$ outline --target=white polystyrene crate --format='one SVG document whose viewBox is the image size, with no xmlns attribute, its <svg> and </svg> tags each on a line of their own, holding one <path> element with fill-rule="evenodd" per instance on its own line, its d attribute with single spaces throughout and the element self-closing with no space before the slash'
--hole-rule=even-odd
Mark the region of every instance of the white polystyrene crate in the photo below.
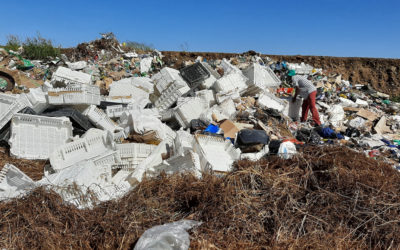
<svg viewBox="0 0 400 250">
<path fill-rule="evenodd" d="M 138 88 L 139 88 L 149 93 L 149 94 L 153 93 L 154 89 L 154 85 L 151 79 L 147 77 L 133 77 L 131 81 L 131 85 L 132 84 Z"/>
<path fill-rule="evenodd" d="M 124 112 L 129 112 L 137 108 L 137 106 L 131 103 L 125 106 L 121 105 L 117 105 L 107 106 L 106 109 L 106 113 L 108 117 L 113 118 L 120 118 Z"/>
<path fill-rule="evenodd" d="M 146 91 L 142 89 L 137 87 L 130 83 L 119 82 L 115 82 L 110 85 L 110 87 L 109 96 L 113 98 L 131 98 L 135 100 L 148 99 L 149 99 L 149 93 Z"/>
<path fill-rule="evenodd" d="M 208 89 L 212 87 L 216 80 L 220 78 L 221 76 L 213 69 L 212 68 L 208 63 L 202 62 L 202 64 L 210 73 L 210 77 L 205 80 L 201 83 L 201 87 L 204 89 Z"/>
<path fill-rule="evenodd" d="M 202 171 L 209 171 L 226 172 L 231 170 L 232 163 L 240 158 L 240 149 L 236 149 L 229 140 L 225 140 L 223 137 L 219 137 L 203 135 L 195 135 L 194 151 L 200 155 L 200 160 Z"/>
<path fill-rule="evenodd" d="M 149 176 L 158 176 L 162 172 L 169 174 L 180 173 L 185 172 L 189 172 L 193 173 L 196 177 L 201 178 L 201 168 L 199 156 L 198 154 L 190 150 L 181 155 L 176 155 L 170 158 L 159 165 L 154 167 L 149 171 L 145 172 Z"/>
<path fill-rule="evenodd" d="M 42 89 L 43 88 L 31 88 L 30 90 L 29 88 L 29 93 L 22 93 L 20 96 L 20 100 L 25 103 L 35 111 L 35 112 L 40 113 L 45 110 L 48 106 L 48 104 L 45 91 L 44 93 Z"/>
<path fill-rule="evenodd" d="M 248 88 L 246 91 L 247 94 L 255 94 L 260 92 L 266 89 L 266 88 L 277 87 L 282 83 L 279 79 L 269 67 L 262 66 L 256 63 L 252 63 L 247 69 L 243 71 L 243 74 L 248 78 L 247 85 L 248 83 Z"/>
<path fill-rule="evenodd" d="M 147 158 L 140 162 L 134 170 L 129 176 L 125 178 L 125 180 L 130 182 L 134 181 L 138 181 L 141 182 L 143 175 L 154 167 L 161 164 L 162 162 L 162 155 L 166 153 L 167 153 L 167 143 L 164 141 L 162 141 Z"/>
<path fill-rule="evenodd" d="M 100 105 L 100 91 L 99 87 L 95 85 L 77 84 L 71 84 L 62 88 L 48 88 L 48 98 L 49 104 L 57 105 L 72 104 L 87 104 Z"/>
<path fill-rule="evenodd" d="M 168 109 L 162 112 L 161 113 L 161 121 L 163 121 L 163 122 L 171 120 L 174 116 L 174 114 L 173 109 Z"/>
<path fill-rule="evenodd" d="M 208 105 L 202 99 L 198 98 L 186 98 L 189 100 L 187 100 L 183 103 L 182 103 L 174 109 L 174 116 L 180 125 L 184 128 L 190 126 L 190 122 L 194 119 L 198 119 L 203 112 L 204 111 L 208 108 Z"/>
<path fill-rule="evenodd" d="M 88 117 L 91 122 L 97 127 L 108 131 L 113 132 L 122 130 L 119 126 L 112 121 L 104 112 L 104 111 L 98 108 L 94 105 L 90 105 L 83 113 L 84 115 Z"/>
<path fill-rule="evenodd" d="M 220 65 L 224 70 L 224 76 L 232 73 L 239 73 L 241 72 L 240 69 L 233 65 L 228 61 L 224 58 L 221 62 L 221 65 Z"/>
<path fill-rule="evenodd" d="M 257 161 L 259 160 L 267 154 L 269 153 L 269 147 L 267 144 L 261 151 L 253 153 L 242 153 L 240 157 L 241 161 L 242 160 L 246 159 L 252 161 Z"/>
<path fill-rule="evenodd" d="M 167 89 L 169 85 L 173 82 L 182 83 L 186 83 L 180 75 L 178 70 L 172 69 L 173 68 L 164 67 L 160 72 L 156 74 L 151 78 L 155 85 L 155 87 L 160 94 L 165 90 Z"/>
<path fill-rule="evenodd" d="M 23 172 L 13 165 L 9 164 L 5 164 L 3 168 L 1 169 L 0 174 L 0 201 L 7 199 L 13 198 L 25 194 L 30 190 L 36 187 L 35 182 Z"/>
<path fill-rule="evenodd" d="M 122 161 L 121 163 L 117 163 L 112 165 L 111 168 L 114 170 L 118 169 L 119 170 L 131 171 L 134 170 L 137 165 L 133 165 L 132 163 Z"/>
<path fill-rule="evenodd" d="M 52 77 L 52 81 L 55 82 L 61 82 L 67 84 L 90 84 L 91 82 L 91 75 L 82 72 L 76 71 L 74 71 L 68 68 L 62 67 L 58 67 L 56 71 L 56 72 L 53 73 Z"/>
<path fill-rule="evenodd" d="M 2 128 L 11 120 L 12 116 L 27 106 L 27 103 L 18 95 L 12 95 L 4 94 L 0 93 L 0 129 Z"/>
<path fill-rule="evenodd" d="M 258 105 L 263 108 L 270 108 L 275 109 L 281 112 L 283 111 L 288 104 L 288 102 L 284 100 L 280 99 L 271 93 L 267 92 L 263 92 L 260 96 L 257 101 Z"/>
<path fill-rule="evenodd" d="M 85 135 L 81 138 L 58 147 L 51 153 L 50 158 L 50 162 L 52 166 L 55 170 L 60 170 L 71 166 L 75 164 L 84 160 L 88 160 L 97 157 L 101 155 L 105 155 L 107 152 L 114 151 L 115 146 L 113 140 L 112 135 L 107 131 L 100 130 L 96 129 L 91 129 L 87 131 Z"/>
<path fill-rule="evenodd" d="M 113 105 L 111 106 L 107 106 L 106 109 L 106 113 L 108 117 L 113 118 L 117 118 L 121 117 L 122 113 L 125 111 L 127 111 L 127 108 L 122 105 Z"/>
<path fill-rule="evenodd" d="M 172 145 L 172 144 L 176 137 L 176 132 L 167 125 L 166 124 L 162 124 L 164 125 L 165 139 L 164 139 L 168 144 Z"/>
<path fill-rule="evenodd" d="M 198 97 L 202 99 L 207 103 L 209 107 L 213 106 L 216 102 L 214 94 L 215 93 L 211 90 L 210 90 L 206 89 L 208 90 L 203 90 L 195 92 L 195 96 Z"/>
<path fill-rule="evenodd" d="M 124 144 L 117 144 L 116 146 L 117 152 L 118 152 L 122 162 L 124 163 L 128 163 L 132 166 L 134 167 L 136 166 L 150 155 L 154 150 L 157 146 L 155 145 L 140 143 L 128 143 Z"/>
<path fill-rule="evenodd" d="M 225 101 L 230 99 L 239 102 L 241 97 L 240 93 L 236 89 L 236 91 L 223 92 L 219 93 L 216 94 L 215 97 L 216 102 L 219 104 Z"/>
<path fill-rule="evenodd" d="M 11 126 L 11 136 L 9 142 L 11 155 L 19 158 L 30 159 L 48 159 L 53 150 L 57 147 L 63 145 L 73 136 L 72 131 L 72 124 L 68 117 L 49 117 L 25 114 L 15 114 L 12 119 Z"/>
<path fill-rule="evenodd" d="M 94 163 L 95 166 L 101 166 L 110 165 L 121 163 L 121 159 L 119 153 L 116 151 L 109 151 L 96 157 L 90 160 Z"/>
<path fill-rule="evenodd" d="M 154 106 L 160 110 L 161 111 L 163 111 L 171 107 L 177 100 L 177 99 L 190 90 L 186 83 L 178 84 L 174 81 L 168 88 L 164 90 L 160 97 L 154 102 Z"/>
<path fill-rule="evenodd" d="M 234 91 L 236 90 L 240 92 L 244 91 L 247 87 L 246 83 L 247 79 L 241 72 L 233 72 L 218 79 L 213 86 L 216 92 L 225 92 Z"/>
<path fill-rule="evenodd" d="M 120 131 L 113 133 L 113 138 L 115 142 L 121 142 L 122 140 L 127 138 L 128 136 L 128 134 L 124 131 L 126 130 L 120 130 Z"/>
<path fill-rule="evenodd" d="M 184 130 L 178 130 L 176 133 L 176 137 L 174 141 L 174 154 L 177 155 L 181 155 L 188 150 L 191 150 L 193 146 L 194 138 L 194 136 L 188 132 Z"/>
</svg>

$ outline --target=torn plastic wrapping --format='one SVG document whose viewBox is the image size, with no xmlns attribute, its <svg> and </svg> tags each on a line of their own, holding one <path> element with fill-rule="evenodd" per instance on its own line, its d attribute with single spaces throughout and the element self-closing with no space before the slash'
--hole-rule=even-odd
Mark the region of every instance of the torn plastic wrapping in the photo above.
<svg viewBox="0 0 400 250">
<path fill-rule="evenodd" d="M 150 249 L 157 250 L 185 250 L 189 249 L 190 242 L 189 235 L 187 231 L 202 224 L 203 223 L 191 220 L 182 220 L 175 222 L 166 224 L 153 227 L 145 231 L 136 244 L 133 250 L 146 250 Z"/>
</svg>

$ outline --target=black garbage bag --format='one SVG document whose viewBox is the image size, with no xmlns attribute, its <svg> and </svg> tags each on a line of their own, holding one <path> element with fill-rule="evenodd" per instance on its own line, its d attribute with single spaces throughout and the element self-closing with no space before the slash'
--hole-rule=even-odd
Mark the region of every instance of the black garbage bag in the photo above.
<svg viewBox="0 0 400 250">
<path fill-rule="evenodd" d="M 309 140 L 309 139 L 311 132 L 309 130 L 305 129 L 301 129 L 296 132 L 296 139 L 303 142 L 307 143 Z"/>
<path fill-rule="evenodd" d="M 302 129 L 297 131 L 296 135 L 296 139 L 300 141 L 304 142 L 307 144 L 320 144 L 321 138 L 321 137 L 318 133 L 318 131 L 314 129 L 312 130 L 304 129 L 304 128 Z"/>
<path fill-rule="evenodd" d="M 269 142 L 269 137 L 264 130 L 263 130 L 243 129 L 238 132 L 237 139 L 237 143 L 240 147 L 244 147 L 259 144 L 267 145 Z"/>
<path fill-rule="evenodd" d="M 310 136 L 308 142 L 310 144 L 320 144 L 321 142 L 321 137 L 318 133 L 317 131 L 313 130 L 312 130 L 310 134 Z"/>
<path fill-rule="evenodd" d="M 279 120 L 283 119 L 282 118 L 281 114 L 278 110 L 270 108 L 267 108 L 265 112 L 267 113 L 269 117 L 273 117 Z"/>
<path fill-rule="evenodd" d="M 268 146 L 269 146 L 269 154 L 277 154 L 279 150 L 281 144 L 281 140 L 271 140 Z"/>
<path fill-rule="evenodd" d="M 350 127 L 346 129 L 345 134 L 346 136 L 351 137 L 360 137 L 361 133 L 359 130 L 355 128 L 350 128 Z"/>
<path fill-rule="evenodd" d="M 191 133 L 192 133 L 198 130 L 203 130 L 209 125 L 207 124 L 201 120 L 199 119 L 193 119 L 192 121 L 191 119 L 190 125 L 190 129 Z"/>
</svg>

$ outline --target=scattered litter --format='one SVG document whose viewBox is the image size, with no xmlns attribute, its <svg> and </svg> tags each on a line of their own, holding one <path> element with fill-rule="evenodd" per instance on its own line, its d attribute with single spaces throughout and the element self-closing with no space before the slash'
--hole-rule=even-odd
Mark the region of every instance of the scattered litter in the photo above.
<svg viewBox="0 0 400 250">
<path fill-rule="evenodd" d="M 291 159 L 302 148 L 310 145 L 321 147 L 325 144 L 335 144 L 355 149 L 395 165 L 399 161 L 400 151 L 396 143 L 399 138 L 400 105 L 390 99 L 389 95 L 350 81 L 343 75 L 318 68 L 304 62 L 295 63 L 283 61 L 275 61 L 253 51 L 221 60 L 204 56 L 188 57 L 183 60 L 172 60 L 159 51 L 137 52 L 118 42 L 112 34 L 103 34 L 103 38 L 67 51 L 58 58 L 30 61 L 13 52 L 0 50 L 2 60 L 7 59 L 0 73 L 0 140 L 10 156 L 20 159 L 49 159 L 50 164 L 46 165 L 40 185 L 48 185 L 66 201 L 81 208 L 94 206 L 102 201 L 115 199 L 140 183 L 144 177 L 154 177 L 162 174 L 189 173 L 200 179 L 206 173 L 224 175 L 231 171 L 239 159 L 255 161 L 277 155 L 286 160 Z M 312 122 L 300 121 L 303 99 L 299 98 L 292 102 L 295 90 L 288 78 L 289 70 L 305 77 L 317 87 L 316 102 L 322 125 L 318 126 Z M 85 201 L 68 190 L 74 183 L 78 185 L 77 192 L 93 198 Z"/>
</svg>

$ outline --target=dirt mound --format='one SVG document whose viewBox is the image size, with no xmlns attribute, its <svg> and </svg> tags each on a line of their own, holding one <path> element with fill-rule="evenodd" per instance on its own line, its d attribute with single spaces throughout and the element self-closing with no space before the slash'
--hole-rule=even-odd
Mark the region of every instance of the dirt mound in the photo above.
<svg viewBox="0 0 400 250">
<path fill-rule="evenodd" d="M 340 73 L 344 79 L 348 80 L 352 83 L 357 84 L 370 84 L 378 91 L 393 95 L 400 95 L 400 59 L 369 58 L 335 57 L 311 56 L 272 56 L 270 57 L 279 60 L 285 60 L 291 62 L 303 62 L 308 63 L 318 68 L 322 68 L 333 73 Z"/>
<path fill-rule="evenodd" d="M 354 84 L 370 84 L 378 91 L 386 93 L 395 96 L 400 95 L 400 59 L 369 58 L 343 57 L 313 56 L 290 56 L 268 55 L 262 55 L 267 56 L 275 60 L 293 62 L 295 63 L 304 62 L 332 73 L 337 73 L 342 74 L 343 79 L 348 80 Z M 211 60 L 234 57 L 240 54 L 230 53 L 194 52 L 182 52 L 162 51 L 163 55 L 165 55 L 164 61 L 168 64 L 173 64 L 173 67 L 178 68 L 182 67 L 182 63 L 186 60 L 194 60 L 199 56 Z"/>
<path fill-rule="evenodd" d="M 356 152 L 340 147 L 309 147 L 302 150 L 302 154 L 290 160 L 283 160 L 275 156 L 256 162 L 238 161 L 233 172 L 221 178 L 207 174 L 201 181 L 190 175 L 161 176 L 153 179 L 146 179 L 125 197 L 119 200 L 104 203 L 93 209 L 79 210 L 74 207 L 63 204 L 62 199 L 55 194 L 39 189 L 25 197 L 0 204 L 0 212 L 2 216 L 0 224 L 0 246 L 6 248 L 132 248 L 137 240 L 145 230 L 153 226 L 186 218 L 202 221 L 202 225 L 191 233 L 191 248 L 227 248 L 232 249 L 276 247 L 283 248 L 396 248 L 400 246 L 399 204 L 400 174 L 388 165 L 376 161 Z"/>
<path fill-rule="evenodd" d="M 103 38 L 105 37 L 92 41 L 88 43 L 82 43 L 78 44 L 76 48 L 70 48 L 62 49 L 61 52 L 65 54 L 69 59 L 74 61 L 91 59 L 92 60 L 101 53 L 102 50 L 113 53 L 113 55 L 116 55 L 117 49 L 119 46 L 119 42 L 114 37 L 110 38 Z"/>
</svg>

